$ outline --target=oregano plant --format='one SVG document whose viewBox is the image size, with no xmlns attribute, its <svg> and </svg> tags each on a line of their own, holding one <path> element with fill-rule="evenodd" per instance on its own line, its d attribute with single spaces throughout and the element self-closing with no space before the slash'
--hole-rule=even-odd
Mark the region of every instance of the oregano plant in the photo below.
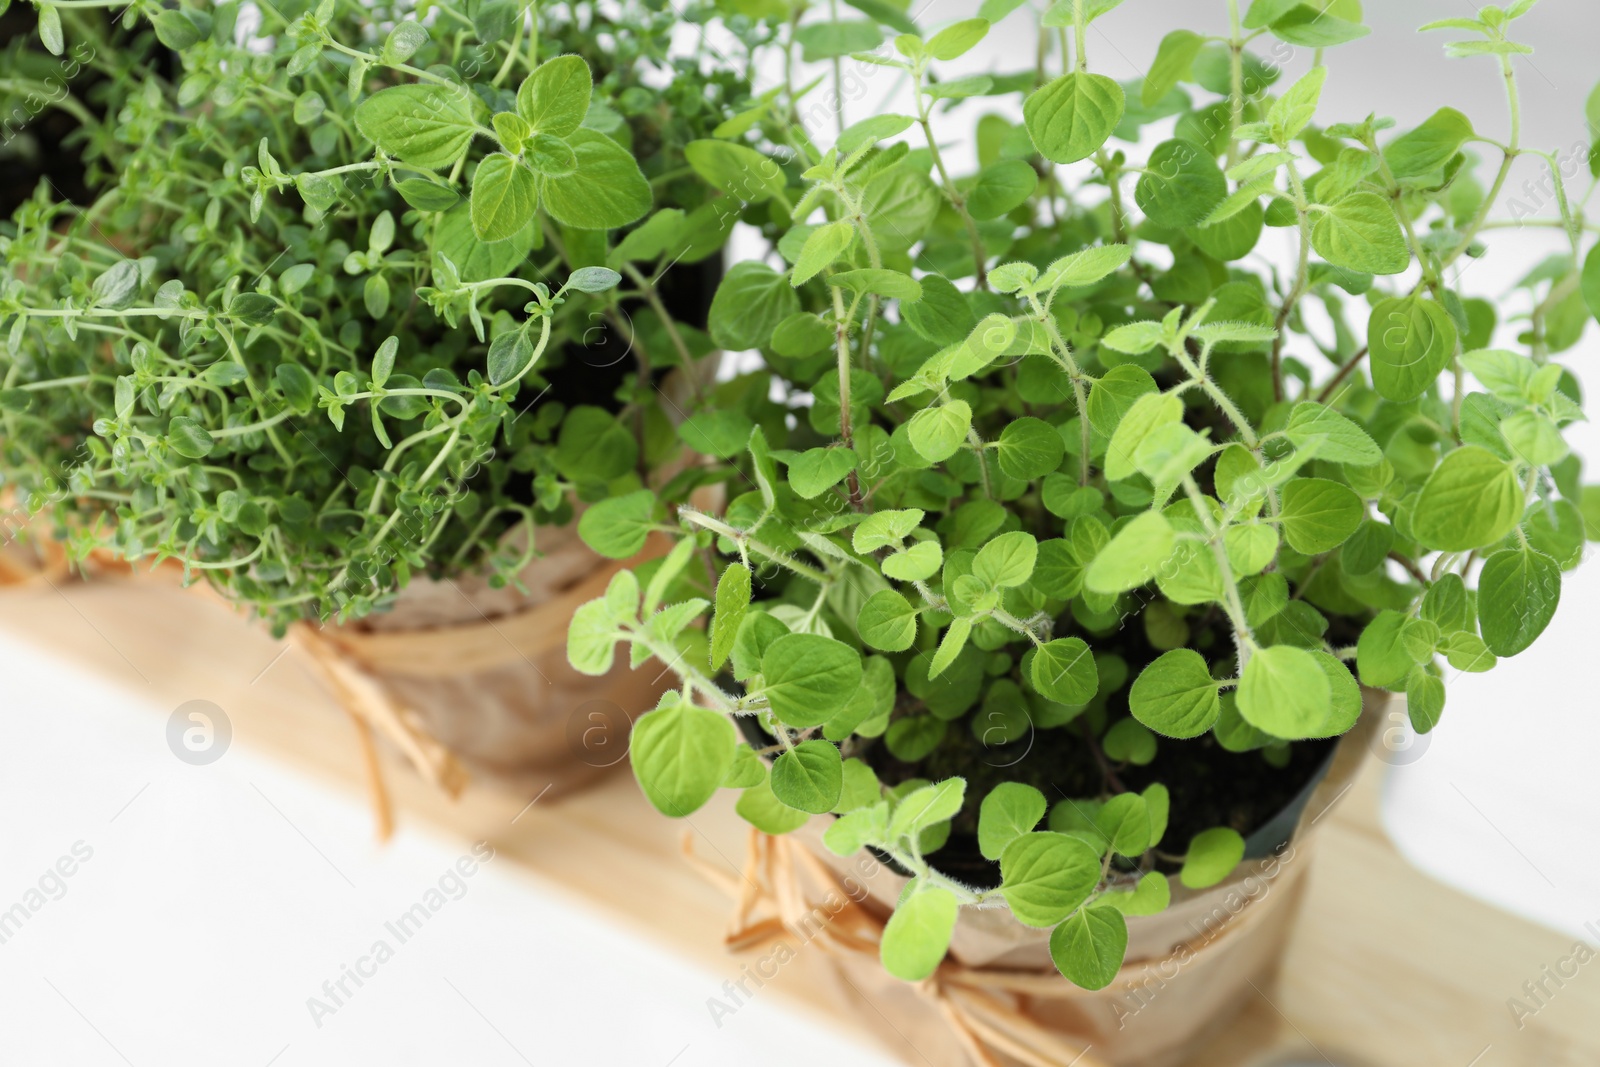
<svg viewBox="0 0 1600 1067">
<path fill-rule="evenodd" d="M 582 671 L 605 672 L 618 651 L 671 666 L 683 683 L 636 723 L 631 764 L 650 802 L 670 816 L 688 815 L 728 788 L 750 824 L 780 835 L 827 814 L 826 846 L 843 856 L 868 847 L 910 877 L 880 946 L 889 972 L 918 981 L 940 964 L 962 907 L 1006 906 L 1020 923 L 1046 930 L 1060 972 L 1086 989 L 1108 985 L 1125 957 L 1128 918 L 1162 911 L 1173 886 L 1202 890 L 1226 878 L 1362 715 L 1365 690 L 1403 693 L 1417 731 L 1440 722 L 1448 680 L 1523 652 L 1548 624 L 1598 511 L 1562 431 L 1583 417 L 1578 383 L 1561 362 L 1600 306 L 1592 233 L 1568 161 L 1521 144 L 1517 27 L 1533 0 L 1425 26 L 1460 38 L 1445 47 L 1507 88 L 1510 127 L 1446 107 L 1412 130 L 1379 116 L 1326 115 L 1336 47 L 1366 34 L 1359 0 L 1225 0 L 1227 35 L 1172 30 L 1140 80 L 1122 84 L 1091 69 L 1092 24 L 1119 0 L 1060 0 L 1043 10 L 988 0 L 974 18 L 927 29 L 881 5 L 840 21 L 799 5 L 764 16 L 780 81 L 688 157 L 708 186 L 760 208 L 743 214 L 767 246 L 729 269 L 710 307 L 709 336 L 727 349 L 757 349 L 784 384 L 791 419 L 748 428 L 721 511 L 677 508 L 677 546 L 653 574 L 622 573 L 572 620 L 569 657 Z M 1544 262 L 1506 303 L 1471 288 L 1511 165 L 1529 158 L 1549 167 L 1569 251 Z M 892 69 L 914 89 L 913 109 L 812 129 L 795 70 L 842 57 Z M 1037 66 L 1013 73 L 951 74 L 951 64 L 990 33 L 1017 34 L 1031 17 L 1043 36 Z M 582 531 L 601 550 L 646 523 L 655 499 L 644 492 L 591 509 Z M 1275 40 L 1301 50 L 1310 67 L 1293 79 L 1258 53 Z M 710 549 L 716 588 L 697 587 Z M 714 415 L 730 441 L 746 424 Z"/>
<path fill-rule="evenodd" d="M 42 44 L 99 79 L 92 109 L 67 93 L 92 197 L 73 204 L 47 180 L 0 230 L 0 486 L 83 558 L 98 549 L 145 562 L 173 558 L 281 628 L 298 619 L 349 619 L 381 607 L 414 576 L 483 572 L 503 586 L 540 553 L 538 528 L 569 523 L 582 508 L 648 494 L 638 527 L 606 546 L 624 556 L 640 550 L 650 523 L 714 474 L 722 439 L 700 425 L 739 417 L 779 419 L 761 374 L 712 383 L 702 295 L 739 210 L 693 175 L 688 152 L 752 100 L 748 71 L 697 41 L 671 42 L 675 14 L 645 2 L 553 8 L 516 0 L 366 4 L 338 0 L 170 5 L 37 3 Z M 714 21 L 714 8 L 691 5 L 697 19 Z"/>
</svg>

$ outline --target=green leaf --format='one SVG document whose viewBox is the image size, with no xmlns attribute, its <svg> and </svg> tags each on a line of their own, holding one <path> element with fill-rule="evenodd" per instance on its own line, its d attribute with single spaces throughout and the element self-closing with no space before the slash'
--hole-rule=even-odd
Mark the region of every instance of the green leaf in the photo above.
<svg viewBox="0 0 1600 1067">
<path fill-rule="evenodd" d="M 1130 709 L 1135 719 L 1156 732 L 1173 738 L 1193 738 L 1205 733 L 1218 719 L 1221 709 L 1217 682 L 1212 678 L 1205 660 L 1200 654 L 1188 649 L 1174 649 L 1163 654 L 1145 668 L 1134 682 L 1129 695 Z"/>
<path fill-rule="evenodd" d="M 395 187 L 405 201 L 412 207 L 425 212 L 443 212 L 455 206 L 460 200 L 460 196 L 454 189 L 434 181 L 423 178 L 410 178 L 398 182 Z M 313 265 L 305 264 L 308 268 Z"/>
<path fill-rule="evenodd" d="M 822 725 L 844 706 L 861 682 L 863 669 L 858 652 L 840 642 L 815 634 L 789 634 L 774 641 L 761 656 L 761 671 L 766 683 L 763 690 L 773 712 L 781 722 L 798 729 Z"/>
<path fill-rule="evenodd" d="M 776 836 L 789 833 L 805 825 L 811 817 L 808 813 L 791 807 L 778 800 L 772 790 L 770 779 L 764 778 L 759 784 L 745 789 L 735 807 L 737 814 L 762 832 Z"/>
<path fill-rule="evenodd" d="M 1542 467 L 1556 464 L 1568 454 L 1569 448 L 1559 429 L 1549 417 L 1539 412 L 1530 409 L 1512 413 L 1499 424 L 1500 433 L 1516 458 L 1531 466 Z"/>
<path fill-rule="evenodd" d="M 942 888 L 917 884 L 900 902 L 886 924 L 880 942 L 880 959 L 885 970 L 895 977 L 908 982 L 920 982 L 933 974 L 945 956 L 959 911 L 959 902 L 951 892 Z"/>
<path fill-rule="evenodd" d="M 1045 815 L 1047 803 L 1042 793 L 1035 787 L 1018 782 L 1008 781 L 996 785 L 985 797 L 980 807 L 977 836 L 981 855 L 992 861 L 998 861 L 1011 843 L 1034 829 Z"/>
<path fill-rule="evenodd" d="M 791 285 L 798 287 L 815 276 L 838 260 L 855 241 L 855 227 L 847 221 L 836 221 L 816 227 L 807 237 L 791 273 Z"/>
<path fill-rule="evenodd" d="M 1132 364 L 1121 364 L 1110 369 L 1095 382 L 1089 397 L 1088 412 L 1092 427 L 1101 434 L 1111 436 L 1127 413 L 1142 396 L 1158 392 L 1158 387 L 1153 377 L 1144 369 Z"/>
<path fill-rule="evenodd" d="M 1142 211 L 1159 226 L 1176 229 L 1197 225 L 1204 221 L 1228 194 L 1227 181 L 1212 156 L 1201 147 L 1183 139 L 1174 139 L 1163 143 L 1152 152 L 1148 163 L 1135 188 L 1135 200 Z"/>
<path fill-rule="evenodd" d="M 1135 455 L 1136 468 L 1149 479 L 1161 495 L 1210 456 L 1214 450 L 1208 440 L 1181 423 L 1171 423 L 1155 429 L 1142 441 Z"/>
<path fill-rule="evenodd" d="M 1489 451 L 1475 445 L 1467 445 L 1448 453 L 1427 479 L 1415 503 L 1411 526 L 1415 538 L 1427 547 L 1450 552 L 1465 551 L 1490 546 L 1510 534 L 1522 518 L 1524 503 L 1523 491 L 1513 467 Z"/>
<path fill-rule="evenodd" d="M 1060 288 L 1085 287 L 1099 282 L 1127 265 L 1132 255 L 1132 247 L 1123 244 L 1090 247 L 1052 261 L 1039 276 L 1035 288 L 1053 295 Z"/>
<path fill-rule="evenodd" d="M 214 447 L 214 440 L 211 434 L 198 422 L 186 416 L 174 416 L 168 423 L 168 443 L 172 450 L 189 459 L 201 459 L 208 455 Z"/>
<path fill-rule="evenodd" d="M 1410 401 L 1422 395 L 1448 366 L 1457 346 L 1457 330 L 1448 312 L 1437 302 L 1414 296 L 1400 299 L 1385 299 L 1375 304 L 1369 320 L 1368 335 L 1374 387 L 1386 398 L 1399 402 Z"/>
<path fill-rule="evenodd" d="M 865 808 L 878 808 L 881 815 L 882 786 L 873 770 L 862 759 L 853 758 L 843 761 L 843 782 L 840 799 L 833 810 L 839 813 L 853 812 Z M 881 817 L 877 820 L 875 840 L 882 840 L 888 831 L 886 817 Z"/>
<path fill-rule="evenodd" d="M 1076 72 L 1060 77 L 1029 95 L 1024 102 L 1025 125 L 1038 151 L 1052 162 L 1064 164 L 1077 162 L 1093 154 L 1104 144 L 1123 117 L 1126 97 L 1120 85 L 1104 75 Z"/>
<path fill-rule="evenodd" d="M 486 367 L 490 384 L 497 386 L 502 385 L 511 380 L 526 366 L 533 355 L 533 345 L 524 329 L 518 328 L 510 330 L 495 337 L 490 346 L 487 358 Z"/>
<path fill-rule="evenodd" d="M 1400 641 L 1400 635 L 1408 620 L 1406 615 L 1398 611 L 1387 609 L 1378 614 L 1364 629 L 1358 641 L 1357 664 L 1362 684 L 1380 688 L 1392 687 L 1407 675 L 1416 663 Z"/>
<path fill-rule="evenodd" d="M 1002 884 L 1000 890 L 1018 921 L 1033 927 L 1051 927 L 1062 921 L 1086 901 L 1100 881 L 1101 865 L 1097 852 L 1082 840 L 1065 834 L 1046 831 L 1027 833 L 1013 840 L 1001 855 Z"/>
<path fill-rule="evenodd" d="M 929 679 L 937 678 L 947 670 L 964 648 L 973 626 L 973 619 L 966 617 L 955 618 L 948 628 L 928 668 Z"/>
<path fill-rule="evenodd" d="M 1281 514 L 1285 538 L 1293 549 L 1307 555 L 1316 555 L 1329 551 L 1345 541 L 1358 527 L 1365 516 L 1366 508 L 1360 497 L 1347 486 L 1330 480 L 1314 478 L 1295 478 L 1283 487 Z"/>
<path fill-rule="evenodd" d="M 472 98 L 464 88 L 434 84 L 403 84 L 386 89 L 364 99 L 354 112 L 357 129 L 387 154 L 415 166 L 435 170 L 451 165 L 465 152 L 477 128 L 473 113 Z"/>
<path fill-rule="evenodd" d="M 966 53 L 986 36 L 991 25 L 985 18 L 973 18 L 954 23 L 937 33 L 926 42 L 927 53 L 934 59 L 946 61 L 954 59 Z"/>
<path fill-rule="evenodd" d="M 1056 428 L 1040 419 L 1025 416 L 1007 423 L 997 443 L 998 458 L 1001 470 L 1010 477 L 1030 482 L 1059 468 L 1065 453 L 1065 446 L 1060 433 Z"/>
<path fill-rule="evenodd" d="M 623 571 L 612 578 L 607 597 L 590 601 L 575 610 L 567 631 L 567 657 L 573 668 L 583 674 L 597 676 L 608 674 L 613 668 L 615 645 L 622 636 L 616 625 L 617 613 L 610 601 L 610 591 L 626 585 L 627 580 L 633 580 L 634 600 L 633 614 L 637 613 L 637 581 L 630 572 Z"/>
<path fill-rule="evenodd" d="M 1409 719 L 1417 733 L 1426 734 L 1436 726 L 1444 710 L 1446 695 L 1444 681 L 1420 666 L 1413 670 L 1406 683 L 1406 705 Z"/>
<path fill-rule="evenodd" d="M 122 259 L 115 263 L 96 278 L 91 289 L 91 306 L 121 310 L 131 305 L 138 292 L 140 280 L 138 261 L 130 259 Z"/>
<path fill-rule="evenodd" d="M 578 533 L 583 542 L 600 555 L 613 559 L 624 559 L 635 555 L 642 550 L 651 530 L 655 496 L 650 490 L 639 490 L 594 504 L 583 513 L 578 524 Z"/>
<path fill-rule="evenodd" d="M 1485 562 L 1479 581 L 1477 603 L 1483 640 L 1489 651 L 1498 656 L 1513 656 L 1528 648 L 1549 624 L 1559 604 L 1561 579 L 1559 564 L 1544 553 L 1524 548 L 1502 550 L 1491 554 Z"/>
<path fill-rule="evenodd" d="M 1268 113 L 1267 122 L 1272 128 L 1274 139 L 1279 144 L 1286 145 L 1299 136 L 1314 116 L 1329 69 L 1322 65 L 1318 65 L 1295 82 L 1272 107 Z"/>
<path fill-rule="evenodd" d="M 965 297 L 951 282 L 939 275 L 930 275 L 921 279 L 922 297 L 918 302 L 900 307 L 902 318 L 917 334 L 941 348 L 964 341 L 975 324 L 976 319 Z"/>
<path fill-rule="evenodd" d="M 278 301 L 269 295 L 252 292 L 242 292 L 232 298 L 228 307 L 229 315 L 249 326 L 259 326 L 269 324 L 278 311 Z"/>
<path fill-rule="evenodd" d="M 1086 704 L 1095 696 L 1099 685 L 1098 671 L 1088 646 L 1083 640 L 1075 637 L 1053 640 L 1036 650 L 1031 664 L 1031 676 L 1035 689 L 1046 698 L 1063 704 L 1074 705 Z"/>
<path fill-rule="evenodd" d="M 866 600 L 857 616 L 857 629 L 861 640 L 870 647 L 887 652 L 901 652 L 910 648 L 915 639 L 917 611 L 901 594 L 892 590 L 879 590 Z"/>
<path fill-rule="evenodd" d="M 536 172 L 547 177 L 558 178 L 573 175 L 577 169 L 577 157 L 567 142 L 550 134 L 538 133 L 524 146 L 523 151 L 526 162 Z"/>
<path fill-rule="evenodd" d="M 790 485 L 799 496 L 805 499 L 814 499 L 837 484 L 856 468 L 857 457 L 853 451 L 844 448 L 828 447 L 813 448 L 794 457 L 788 463 L 788 477 Z"/>
<path fill-rule="evenodd" d="M 1120 482 L 1137 472 L 1136 455 L 1145 438 L 1158 428 L 1182 420 L 1183 402 L 1176 394 L 1148 393 L 1138 397 L 1122 417 L 1106 448 L 1104 469 L 1107 479 Z"/>
<path fill-rule="evenodd" d="M 883 35 L 874 22 L 862 20 L 837 20 L 810 24 L 794 31 L 794 40 L 802 46 L 803 62 L 812 63 L 863 52 L 871 52 L 883 42 Z"/>
<path fill-rule="evenodd" d="M 925 514 L 922 509 L 913 509 L 880 511 L 868 516 L 856 526 L 852 536 L 852 545 L 858 553 L 867 554 L 888 546 L 896 546 L 920 524 Z"/>
<path fill-rule="evenodd" d="M 1176 532 L 1164 515 L 1155 510 L 1141 513 L 1121 528 L 1091 562 L 1084 578 L 1085 588 L 1104 595 L 1113 595 L 1139 587 L 1153 579 L 1176 548 Z"/>
<path fill-rule="evenodd" d="M 1446 165 L 1475 133 L 1470 120 L 1458 110 L 1447 107 L 1439 110 L 1419 127 L 1395 139 L 1382 150 L 1392 175 L 1397 179 L 1417 178 L 1438 171 Z"/>
<path fill-rule="evenodd" d="M 785 277 L 765 264 L 755 260 L 743 260 L 733 266 L 724 277 L 712 301 L 708 321 L 711 339 L 719 347 L 729 351 L 738 351 L 766 347 L 779 323 L 800 310 L 799 299 Z"/>
<path fill-rule="evenodd" d="M 983 546 L 973 559 L 971 573 L 991 588 L 1008 588 L 1023 585 L 1032 575 L 1037 557 L 1037 541 L 1032 535 L 1022 531 L 1015 531 L 999 535 Z"/>
<path fill-rule="evenodd" d="M 878 114 L 853 123 L 843 131 L 834 143 L 841 154 L 850 154 L 864 145 L 873 144 L 899 134 L 912 126 L 916 120 L 910 116 L 898 114 Z"/>
<path fill-rule="evenodd" d="M 151 21 L 158 40 L 167 47 L 177 51 L 188 49 L 206 37 L 187 12 L 176 9 L 158 11 Z M 57 9 L 52 6 L 42 9 L 40 21 L 41 38 L 53 54 L 61 55 L 61 37 L 59 21 L 55 22 L 53 36 L 46 36 L 46 19 L 43 12 L 47 11 L 54 16 Z"/>
<path fill-rule="evenodd" d="M 1580 288 L 1584 303 L 1593 317 L 1600 320 L 1600 245 L 1596 245 L 1585 257 L 1580 277 Z"/>
<path fill-rule="evenodd" d="M 679 702 L 647 713 L 633 725 L 629 749 L 633 770 L 643 792 L 656 809 L 671 817 L 685 817 L 702 807 L 719 788 L 734 759 L 737 737 L 733 725 L 721 714 Z"/>
<path fill-rule="evenodd" d="M 1121 968 L 1128 944 L 1127 926 L 1123 914 L 1113 906 L 1099 905 L 1083 908 L 1053 930 L 1049 942 L 1051 958 L 1062 975 L 1081 988 L 1092 991 L 1103 989 L 1113 981 Z"/>
<path fill-rule="evenodd" d="M 621 275 L 616 271 L 606 267 L 590 266 L 580 268 L 572 272 L 562 290 L 596 293 L 607 291 L 616 287 L 621 282 Z"/>
<path fill-rule="evenodd" d="M 1152 66 L 1145 76 L 1141 91 L 1141 103 L 1145 109 L 1152 108 L 1181 82 L 1191 76 L 1193 62 L 1206 42 L 1205 38 L 1189 30 L 1175 30 L 1163 38 Z"/>
<path fill-rule="evenodd" d="M 944 560 L 939 542 L 932 540 L 922 540 L 886 558 L 880 566 L 885 576 L 898 581 L 912 582 L 924 580 L 937 573 Z"/>
<path fill-rule="evenodd" d="M 1302 3 L 1271 23 L 1270 29 L 1274 36 L 1293 45 L 1317 49 L 1339 45 L 1365 36 L 1371 32 L 1369 28 L 1358 23 L 1330 15 L 1327 11 L 1328 5 Z"/>
<path fill-rule="evenodd" d="M 965 781 L 959 778 L 952 778 L 915 789 L 899 800 L 889 821 L 888 834 L 892 841 L 907 838 L 916 839 L 929 828 L 952 819 L 961 811 L 965 795 Z"/>
<path fill-rule="evenodd" d="M 1364 273 L 1388 275 L 1402 273 L 1410 266 L 1411 256 L 1405 237 L 1386 200 L 1374 193 L 1359 192 L 1346 197 L 1319 214 L 1312 231 L 1312 245 L 1328 263 Z"/>
<path fill-rule="evenodd" d="M 762 658 L 774 642 L 790 632 L 788 627 L 780 620 L 762 610 L 749 609 L 736 634 L 731 659 L 735 679 L 744 682 L 760 672 Z"/>
<path fill-rule="evenodd" d="M 1205 889 L 1217 884 L 1229 876 L 1243 858 L 1245 847 L 1244 838 L 1236 831 L 1222 826 L 1203 831 L 1191 839 L 1179 877 L 1182 884 L 1189 889 Z"/>
<path fill-rule="evenodd" d="M 927 174 L 905 165 L 882 169 L 868 179 L 861 198 L 861 205 L 870 229 L 881 250 L 887 252 L 905 251 L 922 239 L 932 225 L 944 200 Z"/>
<path fill-rule="evenodd" d="M 593 130 L 581 128 L 567 138 L 576 160 L 576 173 L 563 177 L 538 176 L 538 195 L 551 217 L 567 226 L 580 229 L 603 230 L 625 226 L 645 216 L 653 206 L 651 188 L 631 154 L 615 141 Z"/>
<path fill-rule="evenodd" d="M 533 131 L 566 138 L 578 130 L 588 113 L 593 89 L 592 78 L 588 65 L 580 56 L 567 54 L 555 57 L 543 63 L 524 79 L 517 92 L 517 112 Z"/>
<path fill-rule="evenodd" d="M 1096 828 L 1113 852 L 1124 857 L 1138 858 L 1151 846 L 1151 821 L 1145 800 L 1141 795 L 1134 793 L 1122 793 L 1113 797 L 1103 805 L 1095 817 Z"/>
<path fill-rule="evenodd" d="M 827 280 L 829 285 L 845 288 L 857 293 L 871 294 L 912 303 L 921 299 L 922 291 L 920 283 L 908 275 L 901 272 L 887 269 L 864 268 L 831 274 Z"/>
<path fill-rule="evenodd" d="M 710 631 L 710 664 L 713 669 L 720 669 L 731 653 L 736 636 L 750 604 L 752 585 L 751 572 L 742 562 L 732 562 L 723 572 L 717 584 L 715 610 Z"/>
<path fill-rule="evenodd" d="M 1317 458 L 1325 461 L 1364 467 L 1382 462 L 1383 454 L 1369 434 L 1354 422 L 1329 408 L 1314 402 L 1300 402 L 1293 408 L 1285 433 L 1298 448 L 1314 447 Z"/>
<path fill-rule="evenodd" d="M 945 404 L 919 411 L 911 418 L 907 431 L 911 444 L 922 457 L 933 463 L 942 462 L 960 450 L 971 427 L 971 409 L 965 401 L 953 400 Z"/>
<path fill-rule="evenodd" d="M 1333 692 L 1327 675 L 1311 652 L 1288 645 L 1277 645 L 1256 650 L 1250 657 L 1242 675 L 1238 691 L 1238 710 L 1246 722 L 1275 737 L 1286 739 L 1296 739 L 1319 736 L 1333 711 Z"/>
<path fill-rule="evenodd" d="M 768 770 L 763 762 L 748 745 L 737 745 L 735 751 L 735 757 L 722 783 L 722 788 L 745 789 L 761 784 L 767 780 Z"/>
<path fill-rule="evenodd" d="M 1354 576 L 1370 574 L 1384 563 L 1394 543 L 1394 533 L 1392 525 L 1365 519 L 1343 546 L 1340 557 L 1341 566 L 1344 574 Z"/>
<path fill-rule="evenodd" d="M 538 206 L 537 180 L 534 174 L 510 156 L 496 152 L 484 159 L 479 165 L 473 180 L 471 194 L 471 216 L 475 235 L 481 240 L 490 242 L 501 241 L 513 236 L 533 220 Z"/>
<path fill-rule="evenodd" d="M 49 3 L 39 4 L 37 11 L 38 30 L 41 41 L 52 55 L 61 56 L 64 50 L 64 39 L 59 9 Z M 178 48 L 182 46 L 169 44 L 168 47 Z"/>
<path fill-rule="evenodd" d="M 447 258 L 459 272 L 459 280 L 470 282 L 502 277 L 512 273 L 525 261 L 533 245 L 534 229 L 532 225 L 511 239 L 494 243 L 480 241 L 474 233 L 470 215 L 470 205 L 462 203 L 440 216 L 435 233 L 436 260 Z"/>
<path fill-rule="evenodd" d="M 981 221 L 999 218 L 1025 203 L 1034 193 L 1038 184 L 1038 173 L 1026 160 L 1004 159 L 986 166 L 979 172 L 975 185 L 967 195 L 968 211 L 974 219 Z"/>
<path fill-rule="evenodd" d="M 790 807 L 816 814 L 829 813 L 839 801 L 843 786 L 843 766 L 838 747 L 824 740 L 810 739 L 784 752 L 774 761 L 771 771 L 771 786 L 776 797 Z"/>
<path fill-rule="evenodd" d="M 386 61 L 402 63 L 411 58 L 429 39 L 428 31 L 421 23 L 413 19 L 408 19 L 397 22 L 386 37 L 381 54 Z"/>
<path fill-rule="evenodd" d="M 1135 889 L 1108 892 L 1098 899 L 1106 906 L 1114 908 L 1126 915 L 1135 916 L 1155 915 L 1166 909 L 1170 903 L 1171 892 L 1169 883 L 1165 875 L 1157 871 L 1150 871 L 1142 875 Z"/>
<path fill-rule="evenodd" d="M 756 203 L 783 196 L 786 184 L 785 175 L 777 163 L 761 153 L 744 145 L 716 139 L 703 139 L 690 142 L 684 148 L 684 158 L 697 174 L 715 188 L 744 202 Z"/>
<path fill-rule="evenodd" d="M 638 444 L 628 427 L 609 411 L 590 405 L 580 405 L 570 410 L 563 421 L 554 456 L 556 467 L 568 479 L 579 483 L 596 484 L 608 482 L 634 469 L 638 456 Z"/>
</svg>

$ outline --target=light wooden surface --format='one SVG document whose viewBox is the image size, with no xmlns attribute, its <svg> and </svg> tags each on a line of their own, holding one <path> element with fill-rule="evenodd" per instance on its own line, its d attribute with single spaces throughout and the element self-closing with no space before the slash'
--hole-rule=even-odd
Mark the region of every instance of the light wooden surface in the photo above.
<svg viewBox="0 0 1600 1067">
<path fill-rule="evenodd" d="M 1192 1062 L 1200 1067 L 1262 1067 L 1288 1062 L 1359 1067 L 1585 1067 L 1600 1063 L 1600 972 L 1568 978 L 1519 1029 L 1507 1000 L 1533 1004 L 1522 987 L 1573 953 L 1568 938 L 1478 902 L 1417 872 L 1395 851 L 1381 827 L 1378 811 L 1382 767 L 1374 761 L 1318 831 L 1309 893 L 1282 972 Z M 61 582 L 0 590 L 0 627 L 128 685 L 137 695 L 164 709 L 198 697 L 213 701 L 230 715 L 237 741 L 269 751 L 355 792 L 365 792 L 353 728 L 304 668 L 299 657 L 215 603 L 159 581 L 110 580 L 87 584 Z M 485 838 L 554 887 L 604 910 L 617 922 L 735 980 L 752 959 L 727 955 L 720 944 L 730 902 L 682 859 L 679 842 L 687 829 L 700 855 L 736 873 L 743 861 L 745 833 L 725 796 L 687 823 L 670 822 L 647 808 L 627 773 L 612 774 L 595 788 L 553 803 L 474 786 L 453 805 L 390 760 L 388 779 L 403 818 L 421 818 L 465 839 Z M 802 950 L 769 984 L 823 1024 L 856 1029 L 862 1040 L 882 1040 L 856 1012 L 828 1002 L 835 983 L 810 980 L 826 962 Z M 891 1033 L 885 1047 L 914 1064 L 916 1054 Z"/>
</svg>

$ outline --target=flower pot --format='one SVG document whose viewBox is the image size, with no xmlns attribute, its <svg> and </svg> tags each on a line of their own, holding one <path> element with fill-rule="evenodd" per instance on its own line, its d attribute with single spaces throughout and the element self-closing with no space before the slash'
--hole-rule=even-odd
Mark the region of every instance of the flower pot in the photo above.
<svg viewBox="0 0 1600 1067">
<path fill-rule="evenodd" d="M 630 709 L 649 708 L 672 682 L 658 670 L 630 671 L 624 663 L 602 678 L 581 675 L 566 661 L 566 629 L 576 607 L 601 594 L 622 563 L 599 558 L 578 539 L 574 525 L 538 531 L 542 555 L 521 572 L 526 595 L 509 587 L 496 590 L 474 575 L 450 580 L 416 579 L 402 591 L 391 610 L 348 624 L 317 629 L 303 624 L 295 634 L 343 704 L 380 729 L 428 777 L 453 794 L 464 784 L 463 769 L 521 792 L 554 796 L 582 785 L 625 759 Z M 665 552 L 665 543 L 650 544 L 634 563 Z"/>
<path fill-rule="evenodd" d="M 1250 837 L 1250 856 L 1226 880 L 1206 890 L 1187 890 L 1173 877 L 1171 905 L 1158 915 L 1129 917 L 1127 961 L 1109 987 L 1091 993 L 1062 979 L 1049 958 L 1047 931 L 1021 925 L 1006 908 L 963 908 L 945 961 L 930 979 L 911 986 L 884 973 L 878 959 L 878 940 L 907 879 L 865 853 L 842 859 L 823 848 L 821 819 L 779 839 L 752 831 L 751 864 L 742 883 L 727 883 L 740 902 L 727 938 L 731 949 L 749 948 L 780 937 L 828 952 L 839 983 L 839 1002 L 854 1004 L 871 1027 L 889 1026 L 921 1053 L 915 1061 L 934 1067 L 1095 1067 L 1172 1067 L 1218 1029 L 1272 978 L 1297 915 L 1317 823 L 1348 789 L 1366 755 L 1388 694 L 1365 691 L 1366 712 L 1284 814 Z"/>
</svg>

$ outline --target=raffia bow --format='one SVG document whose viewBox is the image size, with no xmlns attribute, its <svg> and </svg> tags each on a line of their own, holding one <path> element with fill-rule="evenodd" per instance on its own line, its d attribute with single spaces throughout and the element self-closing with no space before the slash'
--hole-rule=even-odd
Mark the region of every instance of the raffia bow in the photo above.
<svg viewBox="0 0 1600 1067">
<path fill-rule="evenodd" d="M 1053 971 L 967 966 L 948 956 L 932 976 L 911 988 L 936 1009 L 974 1067 L 1107 1067 L 1107 1061 L 1095 1055 L 1094 1025 L 1075 1026 L 1072 1019 L 1103 1017 L 1106 1000 L 1148 988 L 1157 975 L 1170 974 L 1203 951 L 1215 961 L 1220 942 L 1236 943 L 1259 925 L 1270 922 L 1271 908 L 1247 907 L 1228 921 L 1173 946 L 1166 956 L 1128 962 L 1106 991 L 1085 991 Z M 724 941 L 730 952 L 746 952 L 781 939 L 818 947 L 838 965 L 874 975 L 880 971 L 879 948 L 887 916 L 847 877 L 793 835 L 776 837 L 751 829 L 745 869 L 735 876 L 695 855 L 689 834 L 683 840 L 683 852 L 697 869 L 735 902 Z M 1298 871 L 1286 879 L 1282 891 L 1294 899 L 1303 885 Z"/>
<path fill-rule="evenodd" d="M 857 960 L 877 968 L 884 922 L 857 898 L 843 877 L 800 843 L 788 837 L 775 837 L 751 828 L 745 869 L 736 877 L 703 860 L 693 851 L 691 835 L 685 834 L 682 851 L 706 878 L 736 901 L 724 942 L 731 952 L 745 952 L 783 938 L 799 938 L 833 956 L 838 964 Z M 1091 1043 L 1042 1026 L 1028 1013 L 1030 999 L 1070 997 L 1082 992 L 1056 974 L 971 969 L 947 958 L 933 975 L 914 986 L 937 1009 L 974 1064 L 989 1067 L 1018 1063 L 1031 1067 L 1107 1067 L 1102 1061 L 1090 1056 Z M 815 923 L 819 910 L 830 916 L 823 923 Z"/>
</svg>

